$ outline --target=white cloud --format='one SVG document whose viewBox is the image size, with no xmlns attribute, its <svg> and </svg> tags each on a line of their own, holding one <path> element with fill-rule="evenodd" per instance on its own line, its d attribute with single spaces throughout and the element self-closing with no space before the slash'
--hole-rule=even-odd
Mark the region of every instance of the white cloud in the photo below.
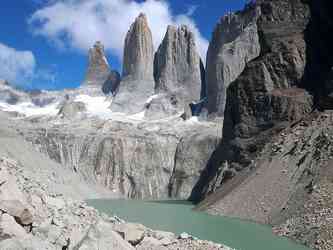
<svg viewBox="0 0 333 250">
<path fill-rule="evenodd" d="M 126 34 L 131 24 L 141 11 L 148 16 L 149 25 L 152 31 L 155 49 L 157 49 L 164 35 L 169 24 L 177 25 L 184 24 L 188 25 L 196 35 L 197 40 L 198 52 L 205 59 L 208 42 L 202 35 L 191 17 L 195 9 L 191 7 L 188 12 L 181 15 L 173 15 L 168 3 L 166 1 L 154 0 L 149 0 L 139 3 L 132 0 L 67 0 L 65 1 L 57 1 L 42 8 L 36 11 L 29 20 L 34 33 L 48 38 L 60 48 L 72 48 L 77 49 L 85 53 L 94 43 L 97 40 L 102 41 L 109 52 L 121 59 L 123 54 L 123 45 Z"/>
<path fill-rule="evenodd" d="M 30 51 L 19 51 L 4 44 L 0 43 L 0 79 L 3 79 L 14 85 L 24 87 L 33 87 L 37 82 L 38 87 L 42 87 L 41 82 L 46 82 L 48 86 L 55 83 L 56 79 L 56 74 L 54 70 L 50 68 L 43 68 L 37 67 L 37 63 L 34 54 Z"/>
<path fill-rule="evenodd" d="M 13 48 L 11 48 L 1 43 L 0 44 L 0 79 L 4 79 L 12 83 L 19 85 L 24 85 L 30 83 L 33 77 L 34 77 L 34 73 L 36 65 L 35 57 L 31 51 L 19 51 Z"/>
</svg>

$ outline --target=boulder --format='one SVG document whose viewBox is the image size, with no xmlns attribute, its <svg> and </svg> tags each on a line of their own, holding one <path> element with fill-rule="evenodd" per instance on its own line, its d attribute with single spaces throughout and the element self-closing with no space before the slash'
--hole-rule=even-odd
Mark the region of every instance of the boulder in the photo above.
<svg viewBox="0 0 333 250">
<path fill-rule="evenodd" d="M 73 247 L 73 249 L 84 250 L 96 249 L 101 250 L 117 249 L 118 250 L 134 250 L 134 248 L 117 233 L 113 230 L 112 225 L 101 220 L 99 220 L 96 224 L 92 226 L 88 232 L 78 244 Z"/>
<path fill-rule="evenodd" d="M 0 211 L 1 211 L 10 215 L 14 217 L 17 222 L 21 225 L 31 225 L 33 221 L 33 217 L 31 213 L 20 201 L 16 200 L 4 200 L 0 201 Z"/>
<path fill-rule="evenodd" d="M 76 117 L 86 111 L 86 107 L 84 103 L 83 102 L 79 102 L 65 101 L 65 102 L 60 108 L 58 114 L 61 118 L 72 119 Z"/>
<path fill-rule="evenodd" d="M 117 232 L 127 241 L 134 246 L 140 243 L 143 239 L 147 230 L 147 228 L 140 224 L 130 223 L 124 223 L 122 224 L 118 224 L 114 226 L 113 230 Z"/>
<path fill-rule="evenodd" d="M 14 218 L 8 214 L 5 213 L 0 216 L 0 241 L 5 239 L 19 237 L 17 238 L 22 238 L 27 236 L 27 234 L 24 228 L 17 223 Z"/>
<path fill-rule="evenodd" d="M 87 85 L 98 86 L 102 87 L 103 83 L 108 79 L 110 72 L 110 68 L 104 52 L 104 47 L 101 42 L 97 41 L 94 45 L 89 51 L 89 56 L 88 67 L 87 71 L 83 85 Z"/>
</svg>

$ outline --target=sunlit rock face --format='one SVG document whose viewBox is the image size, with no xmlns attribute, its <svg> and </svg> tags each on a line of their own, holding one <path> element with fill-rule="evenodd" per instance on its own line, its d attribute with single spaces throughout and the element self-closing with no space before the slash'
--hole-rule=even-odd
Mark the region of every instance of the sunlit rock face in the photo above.
<svg viewBox="0 0 333 250">
<path fill-rule="evenodd" d="M 110 73 L 110 68 L 107 60 L 105 56 L 104 47 L 101 42 L 97 41 L 95 44 L 89 51 L 89 56 L 88 67 L 84 82 L 83 83 L 84 86 L 98 86 L 102 87 L 105 82 L 108 78 Z"/>
<path fill-rule="evenodd" d="M 202 72 L 201 61 L 197 49 L 194 35 L 187 26 L 184 25 L 178 28 L 173 26 L 169 26 L 161 45 L 155 55 L 155 63 L 154 61 L 155 71 L 156 91 L 163 94 L 164 100 L 170 102 L 170 108 L 185 112 L 183 111 L 188 108 L 190 103 L 199 100 L 202 87 Z M 172 103 L 172 99 L 177 99 L 176 107 L 173 107 Z M 168 107 L 165 105 L 163 107 L 168 111 Z M 160 107 L 159 110 L 163 110 Z M 174 98 L 169 97 L 174 96 Z"/>
<path fill-rule="evenodd" d="M 153 73 L 154 50 L 153 45 L 152 34 L 148 24 L 147 18 L 144 14 L 140 14 L 130 28 L 126 36 L 124 48 L 123 71 L 122 80 L 120 84 L 118 93 L 113 102 L 111 107 L 112 111 L 119 112 L 123 112 L 132 114 L 137 113 L 143 110 L 145 106 L 145 103 L 150 96 L 153 95 L 155 83 Z"/>
<path fill-rule="evenodd" d="M 228 14 L 222 18 L 215 28 L 212 39 L 210 43 L 207 55 L 206 77 L 208 101 L 207 106 L 209 113 L 213 113 L 218 116 L 223 116 L 226 103 L 226 90 L 231 82 L 233 82 L 243 71 L 247 63 L 260 55 L 260 48 L 257 21 L 261 13 L 260 8 L 252 7 L 240 12 Z"/>
</svg>

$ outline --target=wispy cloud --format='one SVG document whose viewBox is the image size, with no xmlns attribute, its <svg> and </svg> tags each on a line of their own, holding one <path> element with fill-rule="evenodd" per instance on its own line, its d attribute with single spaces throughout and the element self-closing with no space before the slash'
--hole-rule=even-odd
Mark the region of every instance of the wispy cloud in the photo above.
<svg viewBox="0 0 333 250">
<path fill-rule="evenodd" d="M 14 48 L 8 46 L 4 44 L 0 43 L 0 79 L 3 79 L 14 85 L 27 88 L 32 88 L 36 82 L 42 82 L 47 83 L 47 86 L 52 86 L 55 82 L 56 78 L 56 74 L 54 70 L 45 68 L 41 68 L 37 67 L 37 63 L 34 54 L 30 51 L 20 51 Z"/>
<path fill-rule="evenodd" d="M 152 30 L 155 49 L 159 46 L 169 24 L 178 25 L 185 24 L 189 26 L 195 34 L 199 53 L 204 59 L 208 45 L 208 42 L 201 34 L 194 21 L 191 17 L 197 7 L 190 8 L 188 12 L 180 15 L 173 15 L 172 11 L 169 5 L 166 1 L 156 0 L 149 0 L 139 3 L 135 1 L 123 0 L 70 0 L 66 1 L 56 1 L 55 3 L 46 5 L 35 12 L 29 20 L 32 29 L 34 34 L 43 36 L 50 40 L 59 48 L 73 48 L 85 53 L 89 47 L 91 47 L 96 40 L 102 41 L 109 52 L 121 59 L 123 54 L 123 46 L 125 37 L 130 25 L 140 12 L 144 12 L 148 17 L 150 26 Z"/>
<path fill-rule="evenodd" d="M 31 51 L 19 51 L 4 44 L 0 43 L 0 78 L 6 80 L 10 82 L 18 85 L 22 85 L 31 83 L 32 79 L 33 79 L 36 65 L 35 57 Z"/>
</svg>

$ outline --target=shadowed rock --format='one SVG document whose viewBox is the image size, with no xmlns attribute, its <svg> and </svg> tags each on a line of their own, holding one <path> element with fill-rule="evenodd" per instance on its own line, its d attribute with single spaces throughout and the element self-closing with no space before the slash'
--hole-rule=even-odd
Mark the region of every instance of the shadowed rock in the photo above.
<svg viewBox="0 0 333 250">
<path fill-rule="evenodd" d="M 114 70 L 113 69 L 109 75 L 108 79 L 106 81 L 103 85 L 102 90 L 104 94 L 108 94 L 113 93 L 111 94 L 115 95 L 118 89 L 121 79 L 120 74 L 116 71 Z"/>
</svg>

